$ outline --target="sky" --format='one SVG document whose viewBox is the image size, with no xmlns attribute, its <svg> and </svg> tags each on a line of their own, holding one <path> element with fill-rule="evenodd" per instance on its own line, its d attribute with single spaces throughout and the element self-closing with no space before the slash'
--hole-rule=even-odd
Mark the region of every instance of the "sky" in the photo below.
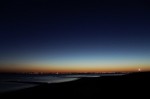
<svg viewBox="0 0 150 99">
<path fill-rule="evenodd" d="M 138 71 L 139 69 L 145 71 L 149 71 L 150 69 L 150 11 L 150 4 L 149 0 L 132 0 L 128 1 L 128 0 L 123 1 L 117 0 L 95 0 L 89 1 L 75 0 L 67 0 L 61 1 L 57 0 L 33 0 L 27 1 L 21 0 L 12 0 L 14 1 L 2 2 L 0 4 L 0 71 L 27 72 L 107 72 L 130 71 Z"/>
</svg>

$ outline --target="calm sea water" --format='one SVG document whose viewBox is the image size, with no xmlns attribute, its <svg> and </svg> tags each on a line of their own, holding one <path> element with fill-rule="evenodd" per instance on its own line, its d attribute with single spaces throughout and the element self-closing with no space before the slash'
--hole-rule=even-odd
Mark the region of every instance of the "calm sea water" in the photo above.
<svg viewBox="0 0 150 99">
<path fill-rule="evenodd" d="M 33 87 L 41 84 L 45 84 L 56 83 L 66 82 L 76 80 L 80 79 L 79 78 L 71 77 L 73 78 L 69 77 L 53 75 L 20 75 L 14 74 L 12 75 L 0 75 L 0 93 L 11 91 L 22 89 L 27 88 Z"/>
<path fill-rule="evenodd" d="M 95 74 L 97 75 L 93 74 L 95 75 L 91 74 L 90 75 L 88 74 L 89 75 L 84 74 L 83 76 L 83 74 L 79 75 L 27 75 L 23 74 L 25 75 L 21 74 L 22 75 L 14 74 L 1 74 L 0 77 L 0 93 L 1 93 L 17 90 L 21 89 L 28 88 L 40 85 L 40 84 L 44 84 L 59 83 L 71 81 L 77 80 L 83 77 L 93 77 L 108 76 L 116 76 L 113 74 Z"/>
</svg>

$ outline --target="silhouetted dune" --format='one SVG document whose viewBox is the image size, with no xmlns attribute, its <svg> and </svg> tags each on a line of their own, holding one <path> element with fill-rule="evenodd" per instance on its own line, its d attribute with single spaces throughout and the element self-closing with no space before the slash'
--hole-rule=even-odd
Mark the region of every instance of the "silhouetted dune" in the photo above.
<svg viewBox="0 0 150 99">
<path fill-rule="evenodd" d="M 90 99 L 97 98 L 125 98 L 138 97 L 144 98 L 145 97 L 149 97 L 149 91 L 148 91 L 150 87 L 149 85 L 150 83 L 149 78 L 150 80 L 150 72 L 141 72 L 137 73 L 133 73 L 125 75 L 119 76 L 107 76 L 95 78 L 82 78 L 76 81 L 67 82 L 56 84 L 47 84 L 39 86 L 32 88 L 25 89 L 17 91 L 6 93 L 2 95 L 1 96 L 5 98 L 7 97 L 20 98 L 24 97 L 28 98 L 35 97 L 33 98 L 39 97 L 43 97 L 41 98 L 47 97 L 55 99 L 58 98 L 70 98 L 68 99 L 75 98 L 92 98 Z"/>
</svg>

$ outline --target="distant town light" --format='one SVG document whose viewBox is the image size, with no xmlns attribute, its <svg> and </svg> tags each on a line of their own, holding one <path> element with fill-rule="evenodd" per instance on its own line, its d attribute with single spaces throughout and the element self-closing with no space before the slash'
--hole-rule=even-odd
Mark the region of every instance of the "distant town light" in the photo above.
<svg viewBox="0 0 150 99">
<path fill-rule="evenodd" d="M 138 69 L 139 73 L 141 70 L 139 67 Z"/>
</svg>

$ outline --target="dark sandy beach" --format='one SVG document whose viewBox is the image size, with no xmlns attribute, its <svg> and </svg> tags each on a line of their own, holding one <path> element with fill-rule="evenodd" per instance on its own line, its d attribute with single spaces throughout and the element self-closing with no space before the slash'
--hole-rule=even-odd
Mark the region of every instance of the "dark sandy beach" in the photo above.
<svg viewBox="0 0 150 99">
<path fill-rule="evenodd" d="M 82 78 L 76 81 L 67 82 L 56 84 L 46 84 L 34 87 L 7 93 L 3 94 L 1 94 L 1 99 L 10 98 L 15 98 L 13 99 L 20 98 L 25 98 L 27 99 L 33 97 L 33 98 L 37 98 L 41 97 L 42 98 L 47 98 L 45 97 L 52 99 L 61 98 L 65 99 L 66 98 L 72 99 L 70 98 L 92 98 L 90 99 L 97 98 L 120 98 L 132 98 L 142 97 L 140 98 L 150 97 L 149 95 L 150 83 L 149 78 L 150 80 L 150 73 L 148 72 L 142 72 L 138 73 L 134 73 L 121 76 L 109 76 L 94 78 Z"/>
</svg>

